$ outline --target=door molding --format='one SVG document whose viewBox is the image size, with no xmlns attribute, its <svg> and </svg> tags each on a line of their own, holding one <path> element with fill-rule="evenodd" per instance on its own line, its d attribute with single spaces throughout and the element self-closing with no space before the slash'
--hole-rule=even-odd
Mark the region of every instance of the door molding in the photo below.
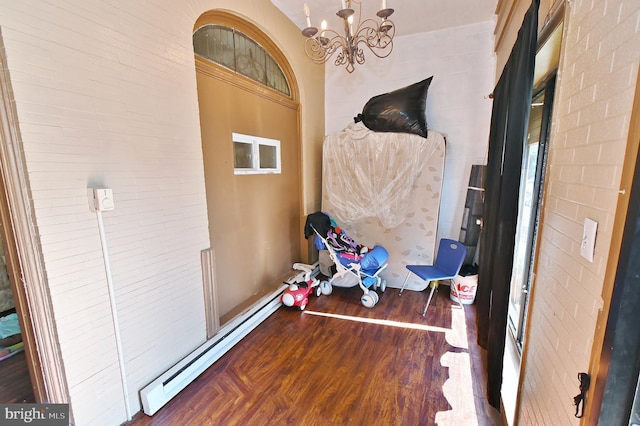
<svg viewBox="0 0 640 426">
<path fill-rule="evenodd" d="M 0 34 L 0 193 L 0 215 L 7 260 L 7 266 L 20 320 L 31 379 L 35 397 L 38 402 L 69 403 L 69 396 L 54 318 L 51 299 L 47 283 L 43 259 L 40 250 L 40 243 L 35 224 L 35 218 L 29 195 L 29 188 L 10 78 L 2 38 Z"/>
</svg>

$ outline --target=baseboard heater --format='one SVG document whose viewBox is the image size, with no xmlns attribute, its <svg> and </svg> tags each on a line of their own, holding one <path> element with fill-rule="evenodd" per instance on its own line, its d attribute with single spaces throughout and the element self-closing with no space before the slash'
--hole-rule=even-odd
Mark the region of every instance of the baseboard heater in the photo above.
<svg viewBox="0 0 640 426">
<path fill-rule="evenodd" d="M 181 361 L 168 370 L 140 391 L 141 400 L 144 413 L 150 416 L 154 414 L 169 401 L 214 363 L 243 338 L 281 306 L 280 296 L 288 284 L 303 279 L 300 277 L 306 273 L 316 276 L 319 272 L 317 263 L 312 265 L 295 264 L 293 268 L 301 271 L 284 282 L 277 290 L 268 294 L 232 320 L 222 326 L 214 336 Z"/>
</svg>

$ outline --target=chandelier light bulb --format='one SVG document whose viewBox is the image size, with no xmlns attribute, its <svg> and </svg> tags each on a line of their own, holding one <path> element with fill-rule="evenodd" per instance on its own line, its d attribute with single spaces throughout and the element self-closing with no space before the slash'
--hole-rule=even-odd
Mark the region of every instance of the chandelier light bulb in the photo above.
<svg viewBox="0 0 640 426">
<path fill-rule="evenodd" d="M 306 2 L 304 5 L 304 11 L 306 19 L 306 23 L 307 27 L 311 27 L 310 14 L 309 8 Z"/>
</svg>

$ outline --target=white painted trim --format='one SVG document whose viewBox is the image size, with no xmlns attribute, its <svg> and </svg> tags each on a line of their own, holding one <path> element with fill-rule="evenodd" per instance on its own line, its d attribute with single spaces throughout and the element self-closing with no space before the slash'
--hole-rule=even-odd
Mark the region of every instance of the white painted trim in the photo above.
<svg viewBox="0 0 640 426">
<path fill-rule="evenodd" d="M 233 143 L 241 143 L 251 145 L 252 149 L 252 168 L 234 168 L 234 174 L 237 175 L 260 174 L 281 174 L 281 154 L 280 141 L 273 139 L 236 133 L 232 133 L 232 139 Z M 260 145 L 274 147 L 276 151 L 276 168 L 262 168 L 260 165 L 260 153 L 259 149 Z"/>
</svg>

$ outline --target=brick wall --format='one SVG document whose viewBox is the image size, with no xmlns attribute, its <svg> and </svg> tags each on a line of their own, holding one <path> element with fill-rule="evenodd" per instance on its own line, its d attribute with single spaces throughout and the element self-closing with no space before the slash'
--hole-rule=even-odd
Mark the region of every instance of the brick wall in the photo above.
<svg viewBox="0 0 640 426">
<path fill-rule="evenodd" d="M 574 417 L 573 396 L 579 393 L 577 372 L 588 371 L 598 310 L 603 307 L 601 295 L 612 230 L 640 55 L 640 2 L 617 0 L 602 2 L 575 0 L 568 5 L 552 128 L 539 256 L 530 317 L 530 334 L 527 338 L 527 354 L 519 417 L 522 425 L 555 425 L 578 424 L 579 420 Z M 579 255 L 584 218 L 591 218 L 599 223 L 593 264 Z"/>
</svg>

